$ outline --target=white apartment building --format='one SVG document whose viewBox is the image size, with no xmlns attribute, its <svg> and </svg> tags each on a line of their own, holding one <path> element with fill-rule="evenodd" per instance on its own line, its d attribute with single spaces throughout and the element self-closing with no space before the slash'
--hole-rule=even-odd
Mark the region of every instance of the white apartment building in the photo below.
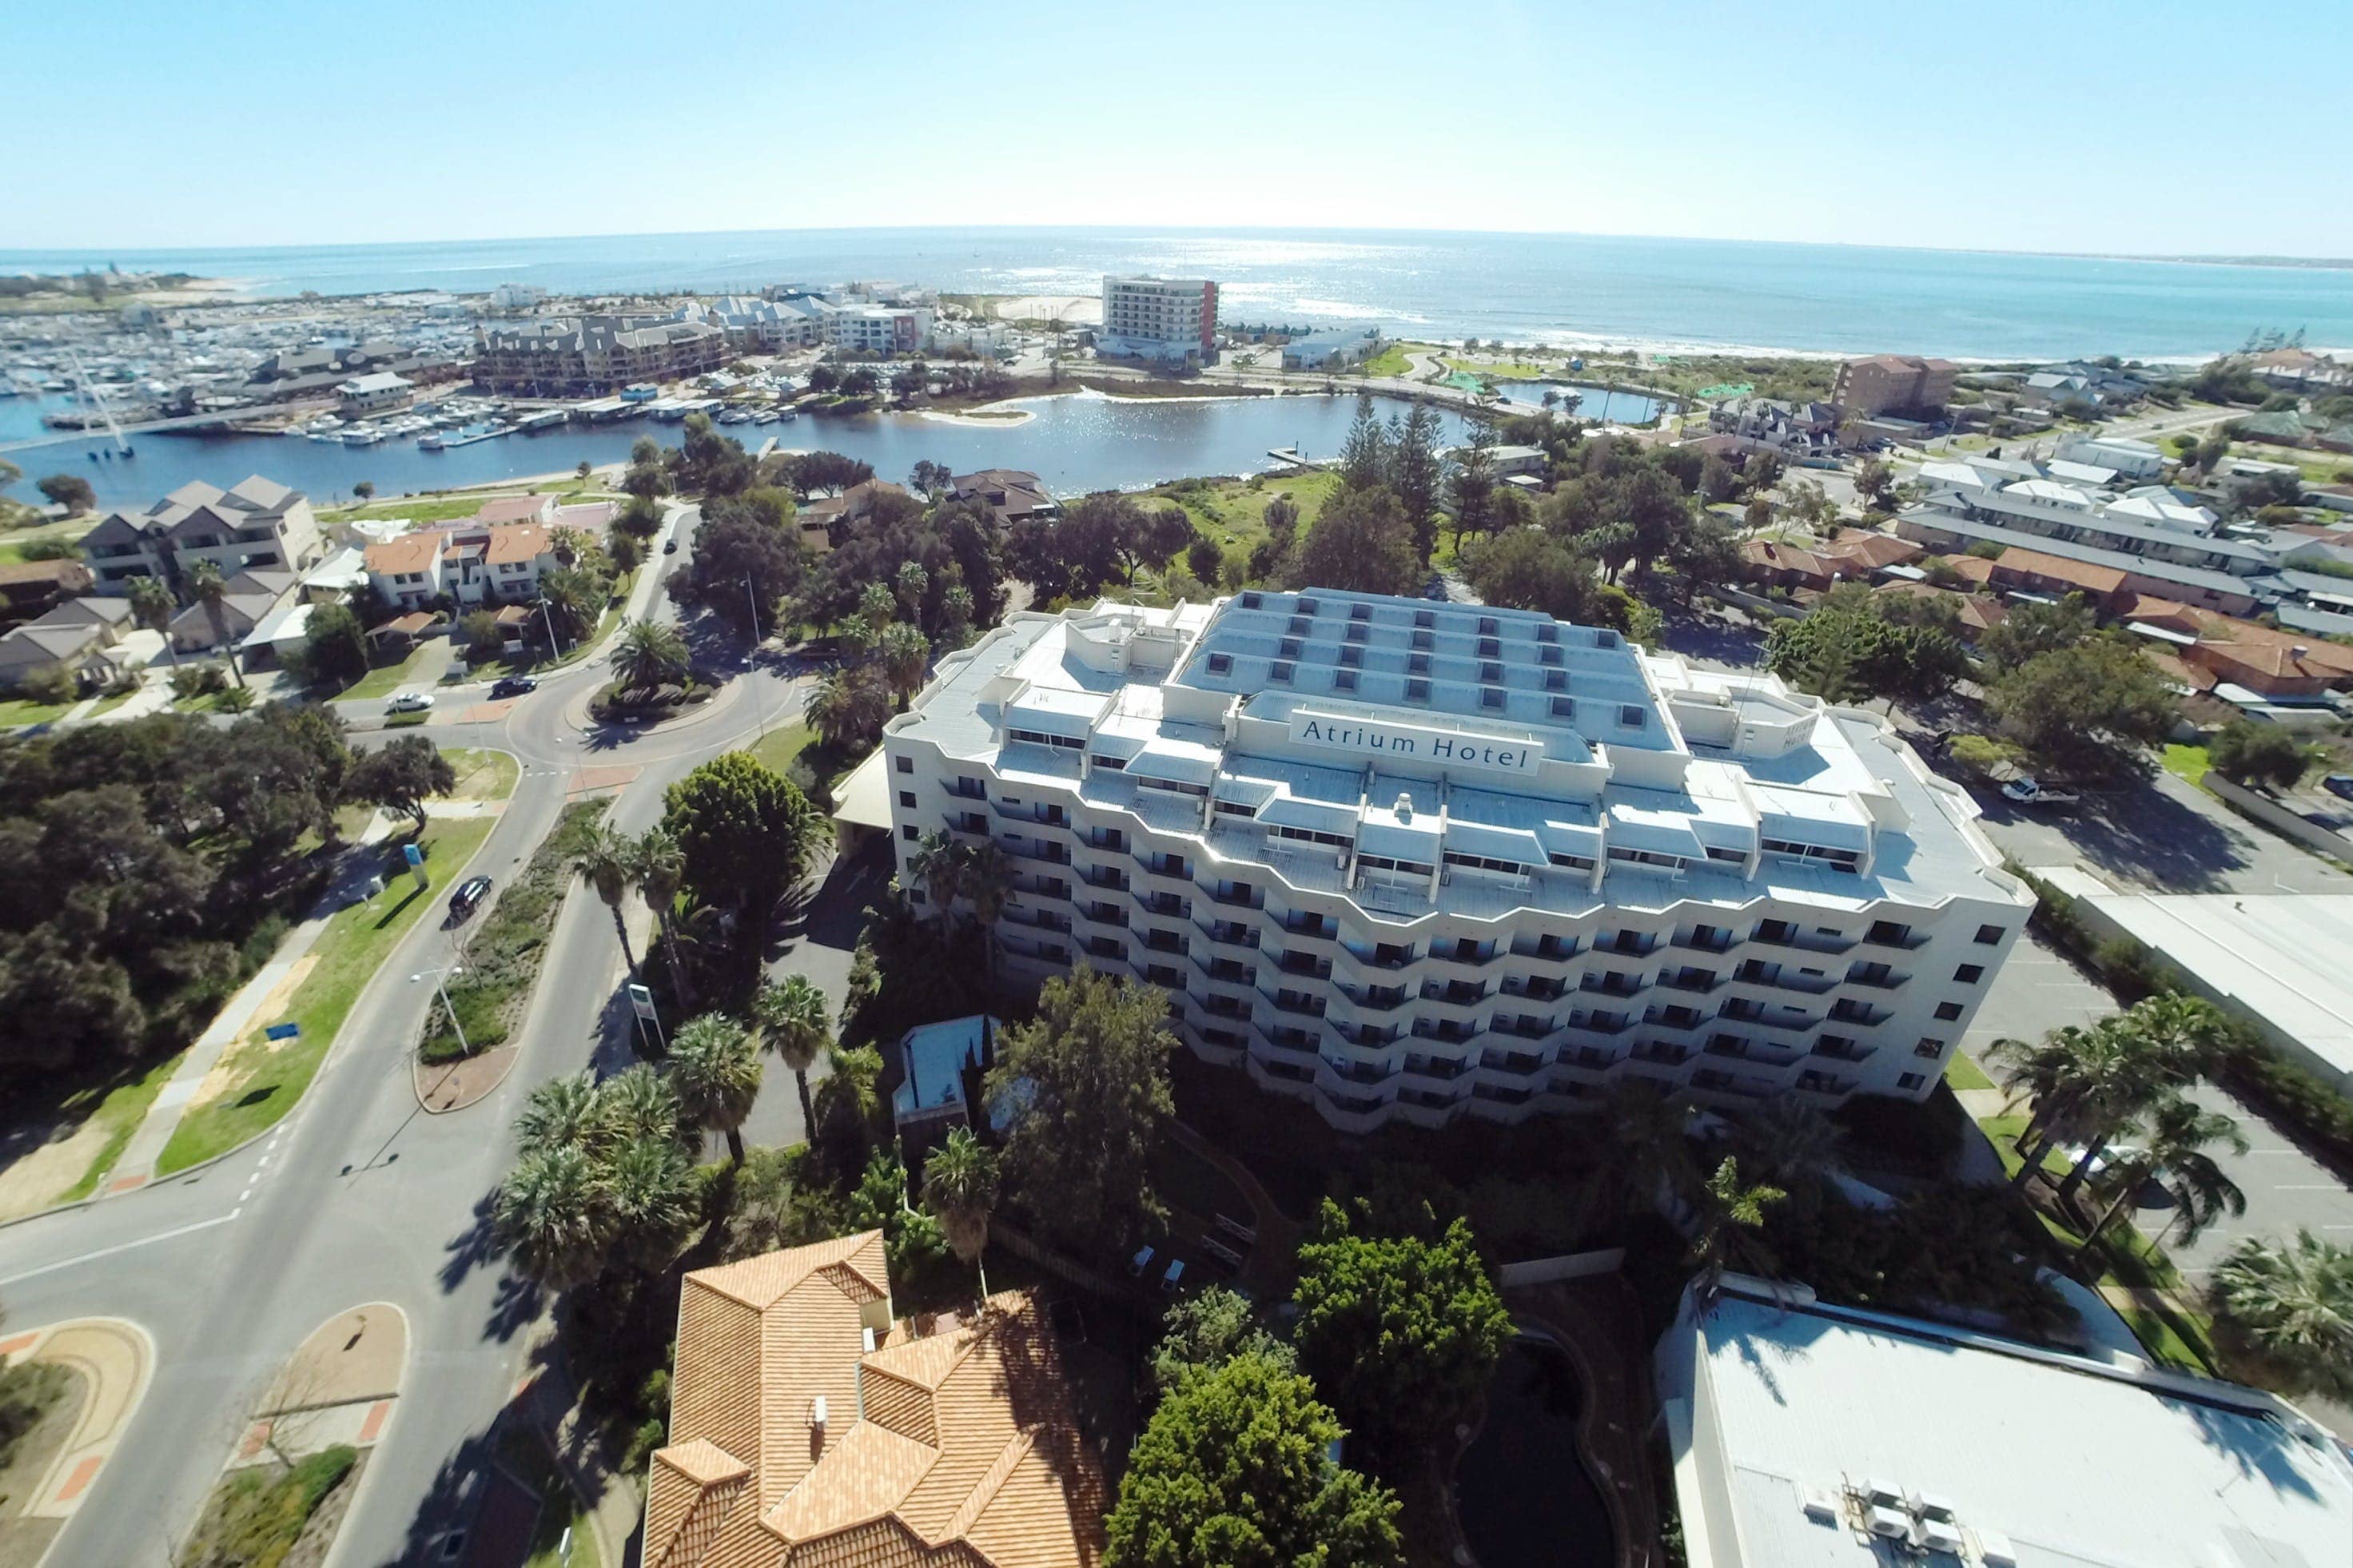
<svg viewBox="0 0 2353 1568">
<path fill-rule="evenodd" d="M 929 307 L 829 302 L 819 306 L 819 321 L 825 344 L 846 351 L 890 354 L 918 352 L 927 346 L 932 333 L 933 313 Z"/>
<path fill-rule="evenodd" d="M 94 574 L 97 593 L 126 595 L 132 578 L 153 577 L 165 581 L 185 602 L 190 576 L 198 562 L 209 562 L 227 579 L 247 570 L 306 572 L 324 556 L 326 541 L 305 494 L 259 475 L 250 475 L 227 490 L 194 479 L 138 513 L 110 512 L 80 540 L 80 547 Z"/>
<path fill-rule="evenodd" d="M 1008 984 L 1034 984 L 1081 963 L 1166 986 L 1190 1047 L 1357 1130 L 1397 1118 L 1431 1125 L 1465 1112 L 1514 1120 L 1638 1076 L 1725 1103 L 1797 1093 L 1828 1104 L 1857 1091 L 1926 1097 L 2026 921 L 2032 895 L 2001 868 L 1963 790 L 1930 773 L 1879 716 L 1791 694 L 1773 677 L 1704 672 L 1600 630 L 1525 612 L 1328 592 L 1249 592 L 1208 605 L 1024 614 L 943 661 L 932 683 L 884 732 L 901 886 L 921 897 L 911 859 L 934 832 L 993 841 L 1018 873 L 996 931 Z"/>
<path fill-rule="evenodd" d="M 1096 338 L 1098 354 L 1112 357 L 1211 363 L 1217 361 L 1218 285 L 1208 279 L 1173 279 L 1145 276 L 1105 277 L 1103 285 L 1103 322 Z"/>
</svg>

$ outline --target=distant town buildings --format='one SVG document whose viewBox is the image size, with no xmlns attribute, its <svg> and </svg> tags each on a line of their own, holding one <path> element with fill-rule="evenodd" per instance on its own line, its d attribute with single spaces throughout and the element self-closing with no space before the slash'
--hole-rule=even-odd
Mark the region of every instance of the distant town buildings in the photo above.
<svg viewBox="0 0 2353 1568">
<path fill-rule="evenodd" d="M 475 379 L 489 390 L 555 395 L 613 393 L 633 382 L 659 382 L 682 378 L 724 366 L 732 353 L 725 331 L 707 321 L 607 316 L 542 318 L 516 323 L 492 323 L 478 329 Z"/>
<path fill-rule="evenodd" d="M 1098 356 L 1198 364 L 1217 362 L 1218 284 L 1207 279 L 1175 279 L 1146 276 L 1106 277 L 1103 284 L 1103 322 L 1095 339 Z"/>
<path fill-rule="evenodd" d="M 336 385 L 340 414 L 346 418 L 363 417 L 406 406 L 414 400 L 415 384 L 396 373 L 384 372 L 363 374 Z"/>
<path fill-rule="evenodd" d="M 1934 414 L 1949 403 L 1957 368 L 1948 361 L 1905 355 L 1884 354 L 1845 361 L 1836 374 L 1831 401 L 1850 414 L 1869 419 L 1888 413 Z"/>
<path fill-rule="evenodd" d="M 825 345 L 848 352 L 888 355 L 915 352 L 926 346 L 931 336 L 933 313 L 929 306 L 878 304 L 851 300 L 840 302 L 827 301 L 818 307 L 818 321 Z"/>
<path fill-rule="evenodd" d="M 729 347 L 739 353 L 776 353 L 796 348 L 816 346 L 822 339 L 818 319 L 802 305 L 785 300 L 729 295 L 711 301 L 691 301 L 680 309 L 677 319 L 715 326 L 724 334 Z"/>
<path fill-rule="evenodd" d="M 548 297 L 547 290 L 539 286 L 517 282 L 505 282 L 498 285 L 491 291 L 490 301 L 494 309 L 504 310 L 529 309 L 544 302 Z"/>
<path fill-rule="evenodd" d="M 198 562 L 209 562 L 227 578 L 250 568 L 305 571 L 322 559 L 325 540 L 305 495 L 255 474 L 227 491 L 200 480 L 189 482 L 140 513 L 110 512 L 79 542 L 100 594 L 124 594 L 132 579 L 146 576 L 164 580 L 185 603 L 188 595 L 187 577 Z"/>
<path fill-rule="evenodd" d="M 1384 342 L 1377 326 L 1320 330 L 1293 337 L 1282 349 L 1282 367 L 1287 371 L 1346 370 L 1362 364 L 1380 353 Z"/>
</svg>

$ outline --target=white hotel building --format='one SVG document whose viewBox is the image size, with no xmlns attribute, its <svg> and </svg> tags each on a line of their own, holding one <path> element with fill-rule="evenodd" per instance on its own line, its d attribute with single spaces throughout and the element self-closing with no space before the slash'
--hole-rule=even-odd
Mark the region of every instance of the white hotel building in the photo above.
<svg viewBox="0 0 2353 1568">
<path fill-rule="evenodd" d="M 1175 279 L 1146 276 L 1104 277 L 1102 289 L 1103 321 L 1096 340 L 1098 356 L 1208 364 L 1217 362 L 1218 285 L 1209 279 Z"/>
<path fill-rule="evenodd" d="M 2032 894 L 2001 868 L 1963 791 L 1930 773 L 1878 716 L 1791 694 L 1772 677 L 1715 674 L 1534 613 L 1337 593 L 1249 592 L 1208 605 L 1019 615 L 943 665 L 884 741 L 902 886 L 922 896 L 908 861 L 937 830 L 996 842 L 1019 875 L 996 930 L 1007 981 L 1033 984 L 1081 963 L 1167 987 L 1181 1037 L 1205 1058 L 1244 1067 L 1264 1087 L 1308 1098 L 1337 1126 L 1439 1122 L 1465 1112 L 1515 1120 L 1638 1076 L 1723 1102 L 1800 1093 L 1827 1105 L 1856 1091 L 1926 1097 L 2025 922 Z"/>
</svg>

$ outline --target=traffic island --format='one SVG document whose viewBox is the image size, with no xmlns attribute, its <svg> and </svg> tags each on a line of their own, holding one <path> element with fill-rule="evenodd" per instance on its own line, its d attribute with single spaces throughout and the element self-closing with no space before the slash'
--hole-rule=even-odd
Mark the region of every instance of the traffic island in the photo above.
<svg viewBox="0 0 2353 1568">
<path fill-rule="evenodd" d="M 190 1534 L 182 1561 L 236 1563 L 324 1562 L 362 1483 L 370 1454 L 390 1423 L 405 1374 L 408 1338 L 406 1316 L 390 1303 L 372 1303 L 336 1314 L 312 1331 L 271 1381 Z"/>
<path fill-rule="evenodd" d="M 28 1428 L 12 1443 L 0 1442 L 0 1568 L 30 1568 L 40 1563 L 90 1491 L 142 1400 L 153 1371 L 153 1348 L 143 1329 L 121 1319 L 80 1319 L 0 1336 L 0 1376 L 9 1386 L 1 1392 L 38 1411 Z"/>
</svg>

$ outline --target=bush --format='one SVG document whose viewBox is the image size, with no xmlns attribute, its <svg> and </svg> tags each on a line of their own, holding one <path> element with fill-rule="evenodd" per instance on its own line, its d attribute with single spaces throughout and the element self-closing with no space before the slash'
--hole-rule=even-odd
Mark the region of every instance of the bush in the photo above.
<svg viewBox="0 0 2353 1568">
<path fill-rule="evenodd" d="M 174 698 L 185 700 L 221 692 L 228 688 L 229 682 L 226 668 L 216 660 L 180 665 L 171 672 L 170 683 Z"/>
<path fill-rule="evenodd" d="M 27 700 L 52 705 L 72 702 L 78 695 L 78 685 L 73 676 L 62 668 L 48 668 L 26 676 L 17 684 L 17 692 Z"/>
</svg>

